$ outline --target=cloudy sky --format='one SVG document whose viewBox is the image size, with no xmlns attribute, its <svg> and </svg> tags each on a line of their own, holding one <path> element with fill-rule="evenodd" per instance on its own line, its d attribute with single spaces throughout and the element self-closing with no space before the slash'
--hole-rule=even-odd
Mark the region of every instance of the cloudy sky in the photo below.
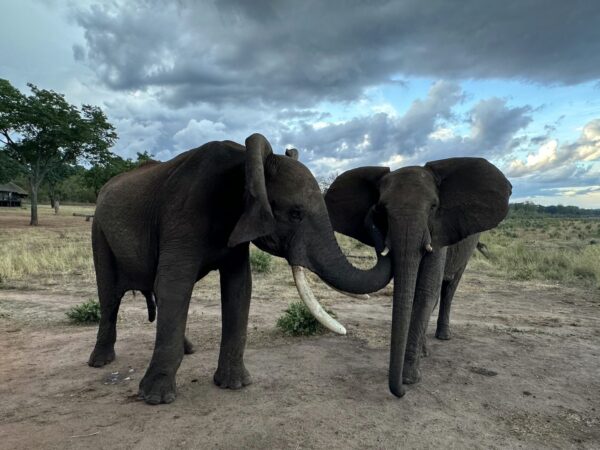
<svg viewBox="0 0 600 450">
<path fill-rule="evenodd" d="M 110 1 L 2 0 L 2 25 L 0 29 L 0 76 L 27 93 L 26 82 L 63 93 L 72 104 L 93 103 L 103 108 L 120 136 L 114 152 L 132 158 L 139 151 L 149 151 L 162 161 L 211 140 L 231 139 L 241 142 L 252 132 L 262 132 L 280 153 L 289 145 L 300 149 L 300 159 L 319 177 L 365 165 L 386 165 L 395 168 L 453 156 L 480 156 L 490 159 L 507 174 L 514 186 L 512 201 L 530 200 L 543 204 L 568 204 L 600 208 L 600 3 L 594 0 L 490 0 L 370 1 L 116 0 Z"/>
</svg>

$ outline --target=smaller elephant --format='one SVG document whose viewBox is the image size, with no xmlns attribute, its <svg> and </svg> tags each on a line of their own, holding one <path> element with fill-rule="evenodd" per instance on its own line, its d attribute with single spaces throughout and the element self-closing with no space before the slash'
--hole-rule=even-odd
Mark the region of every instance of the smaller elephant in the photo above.
<svg viewBox="0 0 600 450">
<path fill-rule="evenodd" d="M 512 186 L 499 169 L 483 158 L 450 158 L 427 163 L 424 167 L 411 166 L 392 171 L 387 167 L 363 167 L 350 170 L 338 176 L 325 194 L 325 202 L 335 231 L 345 234 L 375 248 L 378 254 L 385 255 L 391 249 L 394 279 L 389 375 L 389 388 L 394 395 L 401 397 L 406 393 L 403 384 L 412 384 L 420 379 L 420 360 L 425 332 L 433 308 L 444 288 L 444 299 L 452 297 L 472 250 L 465 249 L 467 257 L 462 264 L 455 264 L 450 260 L 447 281 L 443 282 L 449 248 L 471 236 L 495 227 L 503 220 L 508 212 Z M 451 259 L 462 259 L 463 248 L 459 245 L 459 250 Z M 474 237 L 470 245 L 474 248 L 477 242 Z M 449 311 L 445 299 L 442 308 Z"/>
</svg>

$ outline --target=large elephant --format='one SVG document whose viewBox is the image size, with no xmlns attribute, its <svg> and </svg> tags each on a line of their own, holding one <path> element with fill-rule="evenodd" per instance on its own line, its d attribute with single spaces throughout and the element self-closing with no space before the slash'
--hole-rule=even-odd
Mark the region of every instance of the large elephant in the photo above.
<svg viewBox="0 0 600 450">
<path fill-rule="evenodd" d="M 220 354 L 214 382 L 221 387 L 239 388 L 252 382 L 243 362 L 251 288 L 251 276 L 249 262 L 249 242 L 253 243 L 263 250 L 286 259 L 292 267 L 297 284 L 305 285 L 301 267 L 309 268 L 329 284 L 341 290 L 356 293 L 372 292 L 386 285 L 392 277 L 391 258 L 383 258 L 370 270 L 359 270 L 349 263 L 337 244 L 317 182 L 307 168 L 295 159 L 295 151 L 286 156 L 273 155 L 269 142 L 262 135 L 254 134 L 246 139 L 245 147 L 230 141 L 211 142 L 182 154 L 167 162 L 151 163 L 112 179 L 102 189 L 98 199 L 92 231 L 93 250 L 101 312 L 97 341 L 89 360 L 91 366 L 101 366 L 115 359 L 116 321 L 121 298 L 128 289 L 144 292 L 152 311 L 152 293 L 155 297 L 158 314 L 155 347 L 151 361 L 139 388 L 140 397 L 150 404 L 169 403 L 176 398 L 175 375 L 184 354 L 184 335 L 190 298 L 194 284 L 212 270 L 219 270 L 222 306 L 222 332 Z M 305 299 L 323 324 L 338 332 L 345 333 L 345 329 L 309 298 Z"/>
<path fill-rule="evenodd" d="M 386 167 L 364 167 L 350 170 L 342 174 L 332 183 L 325 196 L 332 224 L 335 230 L 375 247 L 379 255 L 390 250 L 394 265 L 394 284 L 389 376 L 389 386 L 392 393 L 400 398 L 405 392 L 403 385 L 417 382 L 420 377 L 419 365 L 424 334 L 432 308 L 440 294 L 447 247 L 477 233 L 493 228 L 506 216 L 512 187 L 500 170 L 483 158 L 452 158 L 427 163 L 424 167 L 405 167 L 392 172 Z"/>
</svg>

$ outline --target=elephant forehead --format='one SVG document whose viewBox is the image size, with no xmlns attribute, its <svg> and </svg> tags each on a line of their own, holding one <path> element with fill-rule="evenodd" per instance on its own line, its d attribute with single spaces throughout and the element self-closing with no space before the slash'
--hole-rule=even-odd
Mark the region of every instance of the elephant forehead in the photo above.
<svg viewBox="0 0 600 450">
<path fill-rule="evenodd" d="M 320 190 L 317 182 L 310 171 L 301 163 L 288 157 L 281 157 L 277 155 L 268 169 L 267 174 L 267 187 L 270 196 L 283 197 L 293 202 L 300 202 L 304 199 L 303 203 L 310 199 L 321 197 Z"/>
<path fill-rule="evenodd" d="M 381 199 L 396 202 L 401 201 L 414 202 L 418 203 L 431 201 L 437 198 L 437 187 L 434 176 L 427 170 L 421 167 L 405 167 L 397 170 L 391 173 L 382 180 L 381 191 Z"/>
</svg>

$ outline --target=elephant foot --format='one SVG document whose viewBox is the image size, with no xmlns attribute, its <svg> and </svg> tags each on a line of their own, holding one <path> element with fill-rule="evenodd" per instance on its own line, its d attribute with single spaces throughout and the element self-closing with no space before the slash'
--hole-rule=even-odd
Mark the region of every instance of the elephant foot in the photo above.
<svg viewBox="0 0 600 450">
<path fill-rule="evenodd" d="M 184 354 L 186 355 L 193 354 L 195 351 L 193 344 L 189 341 L 187 337 L 185 337 L 184 340 Z"/>
<path fill-rule="evenodd" d="M 96 346 L 93 351 L 88 361 L 88 365 L 92 367 L 102 367 L 112 362 L 115 358 L 115 354 L 114 347 L 107 348 L 101 347 Z"/>
<path fill-rule="evenodd" d="M 239 389 L 252 383 L 251 376 L 242 363 L 240 364 L 219 366 L 213 377 L 214 383 L 221 388 Z"/>
<path fill-rule="evenodd" d="M 435 336 L 437 339 L 444 340 L 449 340 L 451 339 L 451 335 L 449 327 L 445 326 L 441 327 L 438 327 L 436 330 Z"/>
<path fill-rule="evenodd" d="M 175 377 L 162 373 L 155 373 L 149 370 L 140 382 L 138 394 L 138 398 L 143 399 L 147 404 L 156 405 L 162 403 L 170 403 L 174 401 L 176 397 L 176 388 Z"/>
<path fill-rule="evenodd" d="M 409 362 L 411 363 L 405 361 L 403 371 L 403 383 L 408 385 L 415 384 L 419 382 L 421 378 L 421 374 L 420 369 L 418 363 L 414 362 Z"/>
</svg>

